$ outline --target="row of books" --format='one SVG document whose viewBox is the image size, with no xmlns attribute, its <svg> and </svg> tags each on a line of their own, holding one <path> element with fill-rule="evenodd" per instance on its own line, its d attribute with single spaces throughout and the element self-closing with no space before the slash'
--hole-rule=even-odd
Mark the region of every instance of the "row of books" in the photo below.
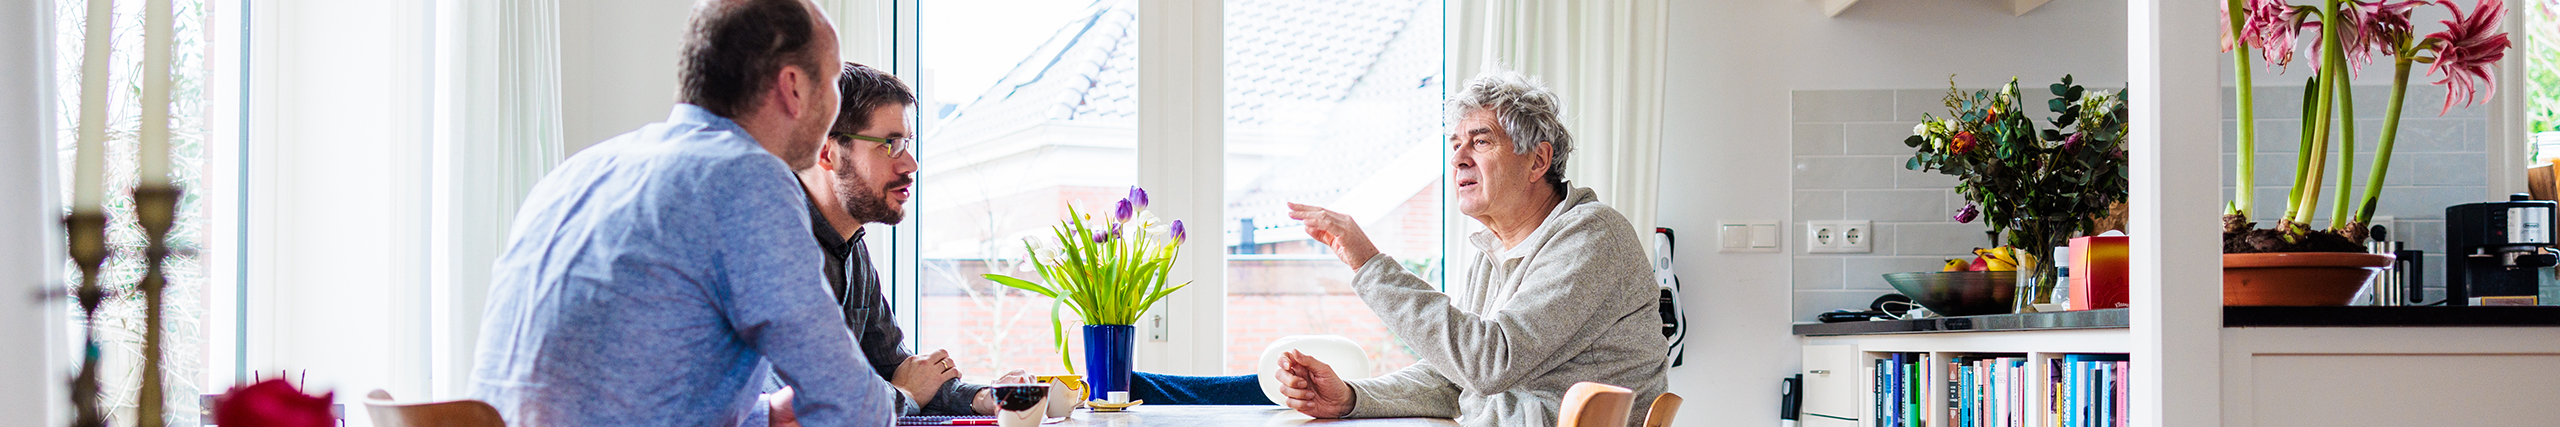
<svg viewBox="0 0 2560 427">
<path fill-rule="evenodd" d="M 2050 360 L 2055 385 L 2052 398 L 2055 404 L 2054 425 L 2064 427 L 2121 427 L 2129 425 L 2125 417 L 2130 407 L 2128 392 L 2130 361 L 2124 354 L 2073 354 Z"/>
<path fill-rule="evenodd" d="M 2027 361 L 2026 357 L 1984 357 L 1960 356 L 1953 358 L 1947 366 L 1949 409 L 1954 421 L 1948 424 L 1957 427 L 2024 427 L 2028 425 L 2027 415 L 2032 405 L 2026 404 L 2029 395 Z"/>
<path fill-rule="evenodd" d="M 2030 427 L 2030 411 L 2040 411 L 2048 427 L 2120 427 L 2128 425 L 2125 415 L 2130 407 L 2127 392 L 2129 359 L 2123 354 L 2073 354 L 2046 360 L 2041 376 L 2027 370 L 2032 361 L 2022 355 L 1969 355 L 1940 358 L 1928 353 L 1884 353 L 1872 365 L 1874 390 L 1870 425 L 1877 427 Z M 1943 384 L 1944 412 L 1937 412 L 1923 404 L 1929 397 L 1923 390 Z M 2030 381 L 2043 381 L 2047 395 L 2030 400 Z"/>
</svg>

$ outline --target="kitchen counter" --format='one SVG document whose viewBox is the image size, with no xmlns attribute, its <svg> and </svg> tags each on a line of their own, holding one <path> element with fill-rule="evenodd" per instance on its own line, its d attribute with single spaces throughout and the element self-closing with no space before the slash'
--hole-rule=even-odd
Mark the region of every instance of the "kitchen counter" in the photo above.
<svg viewBox="0 0 2560 427">
<path fill-rule="evenodd" d="M 2390 307 L 2359 306 L 2325 307 L 2247 307 L 2233 306 L 2223 308 L 2223 323 L 2225 327 L 2541 327 L 2560 326 L 2560 306 L 2502 306 L 2468 307 L 2414 306 Z"/>
<path fill-rule="evenodd" d="M 2124 328 L 2129 326 L 2129 309 L 2105 309 L 2097 310 L 1928 318 L 1905 320 L 1799 324 L 1793 325 L 1793 334 L 1803 336 L 1937 333 Z"/>
</svg>

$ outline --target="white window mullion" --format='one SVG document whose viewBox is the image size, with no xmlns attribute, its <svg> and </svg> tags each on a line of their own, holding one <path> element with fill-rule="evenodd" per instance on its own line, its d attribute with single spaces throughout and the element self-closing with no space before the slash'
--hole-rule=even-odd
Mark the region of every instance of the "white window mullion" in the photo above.
<svg viewBox="0 0 2560 427">
<path fill-rule="evenodd" d="M 1220 374 L 1224 350 L 1225 266 L 1221 241 L 1216 237 L 1223 218 L 1223 92 L 1223 3 L 1218 1 L 1142 0 L 1139 4 L 1139 44 L 1138 183 L 1149 190 L 1156 216 L 1184 220 L 1195 238 L 1185 242 L 1170 281 L 1191 285 L 1169 297 L 1141 321 L 1135 364 L 1142 371 L 1197 375 Z"/>
</svg>

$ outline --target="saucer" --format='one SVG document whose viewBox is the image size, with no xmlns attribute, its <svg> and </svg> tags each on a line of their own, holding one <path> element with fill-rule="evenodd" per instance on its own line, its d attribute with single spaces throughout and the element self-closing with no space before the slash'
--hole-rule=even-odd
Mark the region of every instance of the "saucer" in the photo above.
<svg viewBox="0 0 2560 427">
<path fill-rule="evenodd" d="M 1115 404 L 1099 400 L 1094 400 L 1086 402 L 1087 407 L 1094 412 L 1119 412 L 1124 411 L 1128 408 L 1140 405 L 1144 403 L 1142 399 L 1128 402 Z"/>
</svg>

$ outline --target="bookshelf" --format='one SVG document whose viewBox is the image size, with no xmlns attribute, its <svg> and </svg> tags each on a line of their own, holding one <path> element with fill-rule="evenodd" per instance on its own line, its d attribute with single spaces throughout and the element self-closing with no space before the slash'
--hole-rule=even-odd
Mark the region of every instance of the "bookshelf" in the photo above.
<svg viewBox="0 0 2560 427">
<path fill-rule="evenodd" d="M 2038 379 L 2052 376 L 2051 361 L 2075 354 L 2123 356 L 2132 354 L 2124 310 L 2095 310 L 2080 312 L 2020 314 L 1891 321 L 1796 325 L 1804 345 L 1804 404 L 1800 424 L 1807 427 L 1873 426 L 1884 414 L 1877 413 L 1877 361 L 1891 359 L 1895 355 L 1918 356 L 1933 364 L 1969 357 L 2011 357 L 2024 363 L 2015 378 Z M 1952 426 L 1947 373 L 1937 370 L 1921 370 L 1919 392 L 1920 414 L 1930 414 L 1923 426 Z M 2044 381 L 2021 381 L 2017 390 L 2025 408 L 2049 407 L 2052 386 Z M 2053 421 L 2045 411 L 2022 410 L 2027 426 L 2048 426 Z M 1945 329 L 1950 324 L 1983 326 L 1988 329 Z M 1919 329 L 1935 323 L 1939 329 L 1921 331 L 1873 329 Z M 2037 327 L 2017 327 L 2023 323 L 2043 323 Z M 1871 331 L 1845 332 L 1850 329 L 1867 329 Z"/>
</svg>

